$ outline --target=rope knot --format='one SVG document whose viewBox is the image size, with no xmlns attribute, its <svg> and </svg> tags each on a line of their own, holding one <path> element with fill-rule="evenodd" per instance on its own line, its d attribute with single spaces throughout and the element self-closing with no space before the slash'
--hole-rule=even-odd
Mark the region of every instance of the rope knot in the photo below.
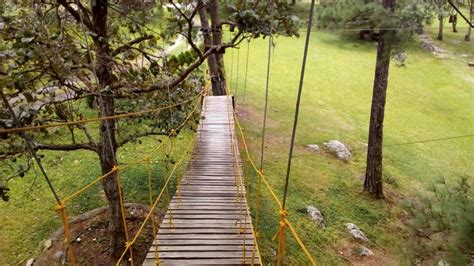
<svg viewBox="0 0 474 266">
<path fill-rule="evenodd" d="M 169 136 L 172 137 L 176 137 L 177 135 L 177 133 L 175 129 L 171 129 L 170 132 Z"/>
<path fill-rule="evenodd" d="M 112 168 L 113 171 L 119 171 L 120 169 L 121 168 L 117 165 L 114 165 Z"/>
<path fill-rule="evenodd" d="M 125 242 L 125 248 L 128 248 L 132 246 L 133 244 L 133 242 Z"/>
<path fill-rule="evenodd" d="M 281 220 L 285 219 L 289 214 L 287 210 L 281 209 L 279 212 L 279 213 Z"/>
<path fill-rule="evenodd" d="M 57 211 L 61 211 L 64 210 L 66 206 L 64 202 L 62 202 L 58 203 L 56 206 L 55 204 L 55 208 Z"/>
</svg>

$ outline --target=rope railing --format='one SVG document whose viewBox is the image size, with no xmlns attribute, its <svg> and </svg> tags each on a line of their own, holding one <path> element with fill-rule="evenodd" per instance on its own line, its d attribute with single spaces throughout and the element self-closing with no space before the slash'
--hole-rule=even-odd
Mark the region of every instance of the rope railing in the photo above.
<svg viewBox="0 0 474 266">
<path fill-rule="evenodd" d="M 121 166 L 116 165 L 108 172 L 98 177 L 91 182 L 70 194 L 62 198 L 54 208 L 59 211 L 64 230 L 64 233 L 66 242 L 68 262 L 72 265 L 76 265 L 76 260 L 72 246 L 72 236 L 67 211 L 66 204 L 70 201 L 91 188 L 99 182 L 115 173 L 117 185 L 117 190 L 119 194 L 120 211 L 122 216 L 122 225 L 124 228 L 124 235 L 126 243 L 125 248 L 121 256 L 120 262 L 128 251 L 130 254 L 130 262 L 134 266 L 134 257 L 131 247 L 136 241 L 143 229 L 145 225 L 151 217 L 153 225 L 153 233 L 156 234 L 156 221 L 152 214 L 162 195 L 165 189 L 167 189 L 171 179 L 180 164 L 194 142 L 194 137 L 179 162 L 175 164 L 173 169 L 169 175 L 157 199 L 153 204 L 152 200 L 151 169 L 151 155 L 160 150 L 164 145 L 163 141 L 156 147 L 149 152 L 141 159 L 136 160 L 126 165 Z M 120 173 L 129 168 L 135 165 L 141 165 L 147 163 L 147 173 L 148 193 L 151 207 L 144 221 L 131 241 L 130 238 L 125 218 L 125 207 L 121 181 Z M 200 94 L 184 102 L 167 106 L 169 108 L 188 102 L 198 97 L 194 107 L 186 116 L 185 118 L 176 128 L 172 129 L 168 135 L 169 138 L 176 136 L 176 132 L 184 127 L 191 119 L 198 109 L 201 100 L 207 92 L 207 86 Z M 106 119 L 112 119 L 136 115 L 145 114 L 153 111 L 167 109 L 163 107 L 132 113 L 109 117 L 102 117 L 95 119 L 76 121 L 74 122 L 85 122 L 98 121 Z M 68 125 L 68 123 L 63 123 L 54 125 L 57 126 Z M 27 128 L 15 128 L 21 130 L 34 130 Z"/>
<path fill-rule="evenodd" d="M 170 109 L 187 103 L 192 101 L 198 97 L 202 96 L 202 94 L 199 94 L 188 99 L 184 101 L 177 103 L 171 104 L 167 106 L 140 111 L 121 114 L 110 116 L 102 116 L 94 118 L 84 119 L 72 121 L 52 123 L 38 126 L 19 127 L 3 129 L 4 128 L 0 129 L 0 134 L 5 133 L 15 133 L 29 131 L 51 128 L 58 127 L 65 127 L 69 126 L 85 124 L 89 123 L 109 120 L 139 116 L 151 113 L 155 113 L 164 110 Z"/>
<path fill-rule="evenodd" d="M 279 239 L 279 248 L 280 252 L 277 252 L 277 265 L 281 265 L 285 250 L 285 241 L 282 237 L 286 228 L 288 228 L 290 232 L 293 236 L 301 249 L 304 253 L 307 258 L 312 265 L 317 265 L 317 264 L 288 219 L 289 213 L 286 209 L 284 209 L 280 200 L 277 196 L 275 192 L 269 182 L 264 172 L 259 170 L 250 155 L 244 132 L 239 122 L 236 114 L 234 112 L 234 120 L 240 134 L 240 139 L 242 143 L 245 153 L 247 160 L 255 171 L 257 175 L 264 184 L 279 209 L 279 218 L 280 216 L 279 230 L 272 240 Z M 257 230 L 257 235 L 258 233 L 258 227 Z"/>
</svg>

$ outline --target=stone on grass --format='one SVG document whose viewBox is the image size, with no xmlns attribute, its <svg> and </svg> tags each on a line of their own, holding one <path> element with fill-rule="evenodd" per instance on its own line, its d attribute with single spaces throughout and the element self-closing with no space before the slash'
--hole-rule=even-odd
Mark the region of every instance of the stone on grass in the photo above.
<svg viewBox="0 0 474 266">
<path fill-rule="evenodd" d="M 324 218 L 320 211 L 315 207 L 313 206 L 308 206 L 307 205 L 306 210 L 311 219 L 312 220 L 319 226 L 323 228 L 324 228 Z"/>
<path fill-rule="evenodd" d="M 470 63 L 469 61 L 468 66 L 473 67 L 474 67 L 474 61 L 471 62 Z"/>
<path fill-rule="evenodd" d="M 369 257 L 374 256 L 374 254 L 371 250 L 364 246 L 359 246 L 361 247 L 357 248 L 357 252 L 359 256 L 364 256 Z"/>
<path fill-rule="evenodd" d="M 438 262 L 438 266 L 449 266 L 449 264 L 446 260 L 442 259 Z"/>
<path fill-rule="evenodd" d="M 365 242 L 370 242 L 370 241 L 365 235 L 355 224 L 351 223 L 348 223 L 347 222 L 346 227 L 348 231 L 352 236 L 358 240 Z"/>
<path fill-rule="evenodd" d="M 52 239 L 49 239 L 44 242 L 44 247 L 46 251 L 48 249 L 51 248 L 52 244 Z"/>
<path fill-rule="evenodd" d="M 31 258 L 26 262 L 26 266 L 33 266 L 35 261 L 35 258 Z"/>
<path fill-rule="evenodd" d="M 306 146 L 312 151 L 317 152 L 315 153 L 320 153 L 320 147 L 316 144 L 310 144 Z"/>
<path fill-rule="evenodd" d="M 324 147 L 339 158 L 341 160 L 348 161 L 351 159 L 352 155 L 350 151 L 345 144 L 337 140 L 331 140 L 329 141 L 324 143 Z"/>
</svg>

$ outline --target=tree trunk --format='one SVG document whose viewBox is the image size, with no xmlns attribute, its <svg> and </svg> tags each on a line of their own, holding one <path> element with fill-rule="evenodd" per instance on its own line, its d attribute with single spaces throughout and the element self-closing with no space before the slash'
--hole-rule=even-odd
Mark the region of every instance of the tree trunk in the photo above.
<svg viewBox="0 0 474 266">
<path fill-rule="evenodd" d="M 211 79 L 212 89 L 215 95 L 220 95 L 221 87 L 220 89 L 221 82 L 215 77 L 219 77 L 219 73 L 218 66 L 216 58 L 216 54 L 209 55 L 207 60 L 209 71 L 209 75 Z M 203 36 L 205 47 L 206 52 L 213 44 L 213 43 L 206 10 L 205 6 L 199 10 L 199 14 L 202 27 Z"/>
<path fill-rule="evenodd" d="M 392 47 L 391 43 L 394 32 L 391 30 L 381 30 L 378 42 L 375 75 L 373 89 L 373 95 L 372 99 L 368 146 L 366 172 L 364 186 L 364 190 L 367 191 L 376 198 L 383 198 L 382 167 L 382 155 L 383 133 L 384 112 L 385 108 L 389 69 Z M 395 4 L 395 0 L 383 0 L 384 7 L 389 8 L 393 10 Z"/>
<path fill-rule="evenodd" d="M 443 25 L 444 17 L 440 15 L 438 16 L 439 24 L 439 29 L 437 39 L 441 41 L 443 40 Z"/>
<path fill-rule="evenodd" d="M 111 62 L 110 49 L 107 38 L 107 0 L 96 0 L 92 2 L 93 19 L 96 36 L 93 38 L 96 52 L 95 67 L 100 89 L 104 88 L 112 84 L 113 79 L 110 68 Z M 122 215 L 120 205 L 119 190 L 115 173 L 102 180 L 102 184 L 109 206 L 110 217 L 109 224 L 112 252 L 117 259 L 121 254 L 125 246 L 124 229 L 122 223 Z M 102 120 L 100 123 L 100 132 L 99 155 L 102 173 L 105 174 L 111 171 L 116 164 L 116 155 L 117 145 L 115 137 L 115 120 Z M 111 116 L 115 114 L 115 107 L 114 98 L 110 97 L 109 93 L 105 93 L 98 97 L 100 116 Z"/>
<path fill-rule="evenodd" d="M 471 36 L 472 26 L 471 28 L 468 24 L 468 32 L 465 36 L 464 40 L 468 42 L 472 41 L 471 40 Z M 473 11 L 474 13 L 473 7 L 473 3 L 472 3 L 474 0 L 471 0 L 470 3 L 470 21 L 473 22 Z"/>
<path fill-rule="evenodd" d="M 213 94 L 216 95 L 226 95 L 226 87 L 225 70 L 223 57 L 222 53 L 217 53 L 213 56 L 215 56 L 215 60 L 217 67 L 216 75 L 211 77 L 212 86 Z M 212 33 L 212 42 L 214 46 L 220 46 L 222 43 L 222 28 L 220 24 L 219 17 L 218 4 L 218 0 L 210 0 L 209 5 L 210 15 L 211 19 Z"/>
<path fill-rule="evenodd" d="M 457 24 L 457 15 L 453 15 L 452 18 L 452 28 L 453 32 L 455 32 L 456 34 L 457 30 L 456 26 Z"/>
</svg>

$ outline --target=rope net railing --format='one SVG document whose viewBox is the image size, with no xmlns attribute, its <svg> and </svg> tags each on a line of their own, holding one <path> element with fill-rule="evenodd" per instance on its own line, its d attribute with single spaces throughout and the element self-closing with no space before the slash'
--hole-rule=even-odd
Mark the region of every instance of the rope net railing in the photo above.
<svg viewBox="0 0 474 266">
<path fill-rule="evenodd" d="M 55 207 L 59 213 L 64 230 L 64 235 L 67 252 L 67 261 L 72 265 L 76 265 L 77 261 L 72 243 L 74 240 L 71 231 L 71 227 L 67 210 L 67 204 L 83 193 L 94 187 L 99 182 L 115 174 L 116 181 L 122 219 L 122 225 L 124 230 L 125 246 L 117 265 L 129 254 L 129 261 L 133 266 L 135 263 L 133 252 L 131 248 L 138 238 L 148 222 L 151 222 L 153 234 L 156 235 L 157 229 L 157 222 L 153 214 L 163 195 L 169 203 L 169 190 L 170 184 L 176 172 L 193 145 L 195 137 L 193 137 L 182 154 L 178 162 L 175 163 L 171 172 L 164 174 L 164 183 L 156 199 L 153 201 L 153 191 L 152 178 L 153 180 L 152 166 L 153 162 L 152 155 L 161 150 L 166 145 L 163 141 L 156 147 L 149 151 L 141 158 L 129 163 L 118 163 L 108 172 L 96 178 L 84 186 L 73 192 L 59 199 Z M 151 207 L 135 235 L 131 236 L 127 227 L 124 195 L 121 183 L 121 173 L 130 168 L 137 165 L 146 165 L 146 169 L 148 193 L 148 200 Z M 0 132 L 16 133 L 52 127 L 60 127 L 93 122 L 107 120 L 137 116 L 169 109 L 195 100 L 193 109 L 189 112 L 181 123 L 176 127 L 170 130 L 168 136 L 170 149 L 167 154 L 167 158 L 174 150 L 173 137 L 176 137 L 178 131 L 186 126 L 199 109 L 200 104 L 207 93 L 207 85 L 198 95 L 179 103 L 157 108 L 136 112 L 104 117 L 100 117 L 69 122 L 27 127 L 19 127 L 0 130 Z M 177 186 L 180 186 L 181 179 L 177 178 Z"/>
</svg>

